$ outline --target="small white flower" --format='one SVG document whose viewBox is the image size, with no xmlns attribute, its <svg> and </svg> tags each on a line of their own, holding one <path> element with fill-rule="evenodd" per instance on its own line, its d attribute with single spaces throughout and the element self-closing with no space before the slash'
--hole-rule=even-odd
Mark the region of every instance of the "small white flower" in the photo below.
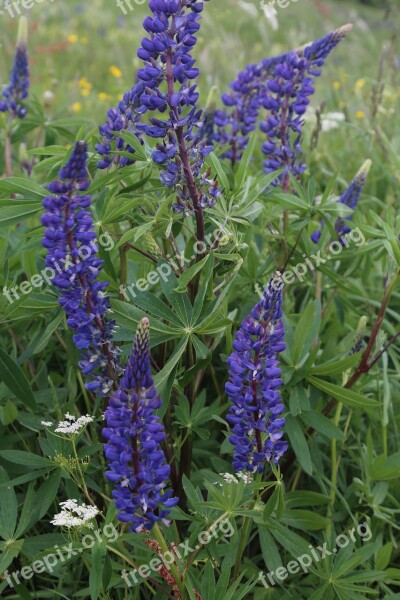
<svg viewBox="0 0 400 600">
<path fill-rule="evenodd" d="M 323 114 L 321 117 L 322 132 L 327 132 L 333 129 L 339 128 L 341 122 L 344 122 L 346 117 L 344 113 L 336 112 L 330 112 L 332 113 Z"/>
<path fill-rule="evenodd" d="M 71 421 L 75 421 L 76 419 L 77 418 L 73 415 L 70 415 L 68 411 L 67 413 L 66 413 L 64 418 L 67 420 Z"/>
<path fill-rule="evenodd" d="M 41 421 L 41 424 L 46 427 L 50 427 L 54 424 L 52 422 L 48 421 Z"/>
<path fill-rule="evenodd" d="M 89 415 L 83 416 L 77 418 L 67 413 L 65 416 L 65 421 L 60 422 L 55 430 L 56 433 L 61 433 L 69 435 L 75 435 L 79 433 L 87 424 L 93 422 L 93 418 Z"/>
<path fill-rule="evenodd" d="M 245 484 L 248 484 L 252 482 L 252 478 L 250 473 L 246 473 L 238 472 L 234 475 L 229 473 L 220 473 L 219 475 L 223 478 L 225 482 L 231 484 L 231 483 L 236 484 L 238 484 L 241 479 Z M 221 485 L 223 484 L 218 484 Z"/>
<path fill-rule="evenodd" d="M 77 500 L 73 499 L 68 500 L 60 503 L 60 507 L 62 508 L 61 512 L 55 515 L 51 523 L 56 526 L 71 528 L 74 527 L 81 527 L 84 525 L 93 530 L 93 524 L 89 522 L 100 512 L 95 506 L 89 506 L 83 503 L 79 506 Z"/>
</svg>

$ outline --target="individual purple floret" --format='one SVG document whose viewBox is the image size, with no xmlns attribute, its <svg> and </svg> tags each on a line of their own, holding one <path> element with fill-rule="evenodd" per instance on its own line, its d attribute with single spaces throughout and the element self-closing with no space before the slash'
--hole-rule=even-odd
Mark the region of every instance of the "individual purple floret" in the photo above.
<svg viewBox="0 0 400 600">
<path fill-rule="evenodd" d="M 29 69 L 27 45 L 27 21 L 25 17 L 20 18 L 14 63 L 11 73 L 9 86 L 2 92 L 3 99 L 0 103 L 0 112 L 9 112 L 12 118 L 18 117 L 22 119 L 26 116 L 27 110 L 23 105 L 23 100 L 28 97 L 30 81 L 29 76 Z"/>
<path fill-rule="evenodd" d="M 160 177 L 164 186 L 176 190 L 176 200 L 173 206 L 176 212 L 190 213 L 195 211 L 197 216 L 206 207 L 212 207 L 221 193 L 216 180 L 210 177 L 210 171 L 203 172 L 205 158 L 214 148 L 196 138 L 196 130 L 201 124 L 201 112 L 197 107 L 199 95 L 195 81 L 200 73 L 191 54 L 197 41 L 196 34 L 200 28 L 199 21 L 206 0 L 149 0 L 149 6 L 153 14 L 145 19 L 143 25 L 148 35 L 142 41 L 138 54 L 145 64 L 138 72 L 139 83 L 133 88 L 134 103 L 129 96 L 119 108 L 109 111 L 109 122 L 100 131 L 106 138 L 105 143 L 98 145 L 97 149 L 102 156 L 99 167 L 107 167 L 112 163 L 110 142 L 118 131 L 129 128 L 134 120 L 134 130 L 138 137 L 145 135 L 158 141 L 153 152 L 153 162 L 163 166 Z M 203 232 L 198 217 L 198 232 L 201 239 Z M 155 112 L 167 115 L 163 119 L 158 116 L 149 116 Z M 140 118 L 146 112 L 149 121 L 144 123 Z M 117 149 L 123 149 L 123 143 L 117 140 Z"/>
<path fill-rule="evenodd" d="M 226 385 L 226 391 L 231 403 L 227 419 L 232 429 L 232 434 L 229 439 L 234 446 L 233 469 L 237 472 L 244 470 L 251 472 L 262 472 L 266 462 L 278 462 L 287 449 L 287 443 L 282 440 L 285 419 L 281 416 L 284 409 L 279 388 L 283 385 L 277 355 L 285 349 L 282 313 L 283 279 L 278 271 L 272 278 L 265 290 L 262 298 L 242 324 L 236 335 L 233 345 L 234 349 L 228 360 L 229 372 L 229 381 Z"/>
<path fill-rule="evenodd" d="M 363 165 L 348 187 L 338 200 L 341 203 L 352 209 L 354 211 L 355 210 L 366 182 L 372 164 L 371 160 L 367 160 Z M 339 238 L 351 231 L 351 229 L 345 222 L 352 219 L 352 214 L 351 214 L 343 218 L 338 218 L 335 223 L 335 230 L 339 237 Z M 318 243 L 319 240 L 322 234 L 322 230 L 318 229 L 312 234 L 311 238 L 314 243 Z M 323 222 L 321 222 L 321 226 L 323 226 Z"/>
<path fill-rule="evenodd" d="M 76 142 L 68 162 L 59 172 L 59 180 L 53 181 L 49 186 L 49 190 L 52 195 L 45 198 L 42 204 L 46 210 L 40 221 L 46 227 L 42 245 L 47 249 L 46 266 L 53 270 L 55 276 L 50 280 L 61 292 L 60 303 L 67 315 L 67 324 L 75 333 L 72 340 L 81 352 L 80 369 L 84 375 L 90 375 L 90 381 L 86 384 L 86 388 L 102 396 L 107 395 L 112 388 L 120 370 L 117 349 L 111 344 L 114 322 L 106 319 L 106 313 L 110 310 L 108 298 L 103 294 L 108 282 L 99 282 L 98 277 L 104 261 L 98 259 L 98 251 L 91 212 L 89 211 L 91 196 L 83 193 L 89 188 L 86 169 L 87 159 L 87 145 L 84 141 Z"/>
<path fill-rule="evenodd" d="M 165 438 L 164 428 L 156 412 L 160 407 L 162 402 L 156 391 L 151 372 L 149 342 L 149 321 L 145 317 L 139 324 L 132 352 L 119 388 L 112 396 L 105 414 L 107 426 L 103 430 L 103 434 L 106 439 L 105 455 L 110 467 L 105 476 L 114 484 L 113 496 L 120 521 L 131 523 L 131 532 L 138 532 L 151 529 L 155 523 L 166 518 L 169 513 L 169 509 L 178 503 L 178 498 L 173 498 L 171 491 L 165 489 L 170 475 L 170 467 L 166 461 L 161 445 Z"/>
</svg>

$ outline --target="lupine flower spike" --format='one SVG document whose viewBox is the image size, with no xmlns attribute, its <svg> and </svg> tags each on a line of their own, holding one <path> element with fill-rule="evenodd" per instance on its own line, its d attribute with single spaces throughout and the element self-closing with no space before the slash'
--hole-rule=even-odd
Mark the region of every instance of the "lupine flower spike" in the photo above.
<svg viewBox="0 0 400 600">
<path fill-rule="evenodd" d="M 26 17 L 20 17 L 14 64 L 11 72 L 9 86 L 2 92 L 3 99 L 0 103 L 0 112 L 8 112 L 12 118 L 17 117 L 22 118 L 26 117 L 27 109 L 23 106 L 23 102 L 28 96 L 30 82 L 29 77 L 29 70 L 27 46 L 27 31 L 28 29 Z"/>
<path fill-rule="evenodd" d="M 341 203 L 352 209 L 354 211 L 356 208 L 366 182 L 370 170 L 372 165 L 372 161 L 367 159 L 348 187 L 338 200 Z M 345 222 L 352 219 L 352 213 L 344 218 L 338 218 L 335 223 L 335 230 L 339 237 L 339 238 L 351 231 L 351 229 Z M 318 229 L 312 234 L 311 238 L 314 243 L 318 243 L 319 240 L 322 234 L 322 230 Z"/>
<path fill-rule="evenodd" d="M 106 439 L 105 454 L 110 467 L 105 476 L 114 484 L 113 495 L 118 512 L 119 521 L 131 523 L 131 532 L 138 532 L 151 529 L 156 522 L 167 519 L 169 508 L 177 504 L 178 498 L 172 498 L 172 492 L 165 489 L 170 473 L 170 468 L 166 461 L 161 445 L 165 438 L 164 428 L 155 412 L 161 407 L 161 400 L 156 391 L 151 372 L 149 342 L 149 321 L 145 317 L 139 324 L 132 352 L 119 388 L 111 398 L 105 416 L 107 426 L 103 430 L 103 434 Z"/>
<path fill-rule="evenodd" d="M 256 129 L 262 107 L 267 110 L 267 117 L 260 125 L 260 130 L 268 136 L 263 146 L 263 151 L 267 158 L 264 165 L 267 174 L 283 167 L 284 171 L 278 182 L 287 187 L 290 173 L 296 176 L 304 172 L 305 166 L 300 160 L 303 117 L 309 103 L 309 98 L 314 92 L 314 79 L 320 75 L 324 61 L 351 29 L 352 25 L 346 25 L 341 28 L 305 47 L 282 55 L 261 61 L 258 65 L 249 65 L 231 86 L 232 92 L 221 97 L 226 107 L 226 111 L 217 111 L 215 118 L 216 132 L 210 140 L 229 145 L 224 155 L 234 163 L 239 159 L 248 142 L 250 132 Z"/>
<path fill-rule="evenodd" d="M 45 265 L 53 270 L 54 276 L 51 281 L 61 292 L 60 304 L 67 314 L 67 324 L 75 332 L 73 339 L 81 354 L 79 365 L 84 375 L 90 375 L 90 379 L 85 388 L 104 396 L 111 390 L 120 370 L 117 348 L 113 347 L 111 342 L 114 322 L 107 319 L 106 315 L 109 310 L 109 300 L 103 293 L 108 284 L 97 280 L 103 263 L 98 257 L 98 248 L 95 241 L 96 236 L 91 213 L 87 210 L 91 203 L 91 196 L 83 193 L 89 188 L 86 169 L 87 159 L 87 144 L 83 141 L 77 142 L 67 163 L 59 172 L 59 180 L 49 184 L 49 191 L 54 195 L 44 198 L 43 205 L 46 211 L 41 220 L 46 228 L 42 245 L 48 250 Z"/>
<path fill-rule="evenodd" d="M 281 416 L 284 409 L 279 390 L 282 384 L 281 373 L 276 355 L 285 349 L 282 310 L 283 280 L 281 274 L 277 271 L 268 284 L 261 300 L 243 322 L 236 335 L 233 345 L 233 352 L 228 359 L 229 373 L 229 380 L 226 386 L 226 391 L 231 403 L 227 419 L 232 429 L 232 434 L 229 438 L 234 447 L 233 467 L 234 471 L 263 472 L 266 463 L 272 461 L 276 464 L 287 449 L 287 443 L 282 440 L 285 419 Z"/>
<path fill-rule="evenodd" d="M 110 120 L 99 130 L 107 139 L 96 147 L 102 158 L 99 164 L 100 168 L 108 167 L 112 161 L 111 143 L 117 138 L 116 149 L 123 149 L 123 142 L 118 141 L 118 131 L 125 129 L 133 130 L 139 138 L 143 133 L 151 138 L 159 140 L 153 152 L 153 162 L 164 167 L 161 173 L 161 181 L 164 186 L 176 190 L 176 201 L 173 206 L 175 212 L 187 214 L 196 212 L 197 217 L 204 207 L 212 207 L 221 193 L 216 180 L 210 177 L 210 172 L 203 170 L 205 158 L 213 148 L 197 138 L 195 130 L 201 125 L 201 112 L 197 107 L 199 95 L 195 81 L 200 73 L 191 54 L 197 41 L 196 34 L 200 28 L 199 21 L 205 0 L 149 0 L 149 6 L 154 15 L 145 19 L 143 25 L 148 35 L 144 37 L 137 56 L 144 61 L 144 68 L 138 70 L 138 82 L 117 109 L 111 109 L 108 114 Z M 167 118 L 150 117 L 149 123 L 141 123 L 141 115 L 152 112 L 167 113 Z M 203 232 L 198 218 L 198 237 L 202 238 Z"/>
</svg>

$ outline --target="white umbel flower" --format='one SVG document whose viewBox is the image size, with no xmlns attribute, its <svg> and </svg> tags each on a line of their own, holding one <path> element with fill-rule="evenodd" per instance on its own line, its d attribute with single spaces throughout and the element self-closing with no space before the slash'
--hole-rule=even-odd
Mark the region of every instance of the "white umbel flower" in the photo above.
<svg viewBox="0 0 400 600">
<path fill-rule="evenodd" d="M 51 523 L 56 526 L 71 528 L 85 526 L 89 528 L 93 528 L 93 524 L 89 522 L 95 518 L 99 511 L 96 506 L 89 506 L 83 503 L 79 505 L 76 499 L 70 499 L 59 504 L 62 509 L 61 512 L 55 515 Z"/>
<path fill-rule="evenodd" d="M 93 418 L 89 415 L 83 416 L 77 418 L 67 413 L 65 416 L 65 421 L 60 422 L 55 430 L 56 433 L 60 433 L 70 435 L 75 435 L 79 433 L 89 423 L 93 422 Z"/>
</svg>

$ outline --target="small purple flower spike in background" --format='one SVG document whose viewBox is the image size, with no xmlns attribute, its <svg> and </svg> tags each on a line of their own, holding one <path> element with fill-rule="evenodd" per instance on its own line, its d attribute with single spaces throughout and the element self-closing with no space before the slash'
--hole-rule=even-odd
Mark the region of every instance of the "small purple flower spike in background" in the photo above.
<svg viewBox="0 0 400 600">
<path fill-rule="evenodd" d="M 3 100 L 0 101 L 0 112 L 9 112 L 12 118 L 17 117 L 23 119 L 27 113 L 27 109 L 22 105 L 22 101 L 28 97 L 30 81 L 29 78 L 29 70 L 27 44 L 27 39 L 28 27 L 26 17 L 21 17 L 19 24 L 14 65 L 11 72 L 9 86 L 2 92 Z"/>
<path fill-rule="evenodd" d="M 344 193 L 340 197 L 337 201 L 350 208 L 354 211 L 356 208 L 366 182 L 370 170 L 372 165 L 372 161 L 367 159 Z M 350 227 L 344 222 L 352 219 L 352 215 L 349 215 L 344 218 L 338 218 L 335 223 L 335 229 L 339 237 L 340 237 L 351 231 Z M 321 237 L 322 233 L 322 229 L 318 229 L 312 234 L 311 238 L 314 243 L 317 243 Z M 321 226 L 323 226 L 323 222 L 321 222 Z"/>
<path fill-rule="evenodd" d="M 283 282 L 281 274 L 277 272 L 272 278 L 264 292 L 263 297 L 244 321 L 237 333 L 233 345 L 234 349 L 228 360 L 230 380 L 226 385 L 226 391 L 231 403 L 227 419 L 232 429 L 232 434 L 229 439 L 234 446 L 233 469 L 237 472 L 245 470 L 249 472 L 263 472 L 266 463 L 272 461 L 277 464 L 287 449 L 287 443 L 282 438 L 285 421 L 281 416 L 284 409 L 279 390 L 282 384 L 281 374 L 276 355 L 285 349 L 282 318 Z"/>
<path fill-rule="evenodd" d="M 113 495 L 118 512 L 119 521 L 131 523 L 131 532 L 138 532 L 151 529 L 156 522 L 167 519 L 169 509 L 178 503 L 178 498 L 173 498 L 171 491 L 165 489 L 170 473 L 170 467 L 166 461 L 161 445 L 165 438 L 164 428 L 156 412 L 160 407 L 162 402 L 156 391 L 151 372 L 149 341 L 149 319 L 143 318 L 139 324 L 132 352 L 119 388 L 111 398 L 105 416 L 107 426 L 103 430 L 103 434 L 106 439 L 105 454 L 110 467 L 105 476 L 114 484 Z"/>
<path fill-rule="evenodd" d="M 51 282 L 61 290 L 60 304 L 66 312 L 68 326 L 76 332 L 73 337 L 74 342 L 83 355 L 79 364 L 84 375 L 90 375 L 91 379 L 86 385 L 87 389 L 103 396 L 107 395 L 114 385 L 120 369 L 117 349 L 111 344 L 114 322 L 106 319 L 106 314 L 109 310 L 109 299 L 102 293 L 109 283 L 99 281 L 98 276 L 104 262 L 97 257 L 98 250 L 95 240 L 96 236 L 91 213 L 86 209 L 90 207 L 91 195 L 83 194 L 89 187 L 86 168 L 87 160 L 87 144 L 83 140 L 75 144 L 67 164 L 60 170 L 59 181 L 53 181 L 49 186 L 49 191 L 54 195 L 44 198 L 43 205 L 46 210 L 40 221 L 46 228 L 42 245 L 48 250 L 46 258 L 46 266 L 52 269 L 56 275 Z"/>
</svg>

